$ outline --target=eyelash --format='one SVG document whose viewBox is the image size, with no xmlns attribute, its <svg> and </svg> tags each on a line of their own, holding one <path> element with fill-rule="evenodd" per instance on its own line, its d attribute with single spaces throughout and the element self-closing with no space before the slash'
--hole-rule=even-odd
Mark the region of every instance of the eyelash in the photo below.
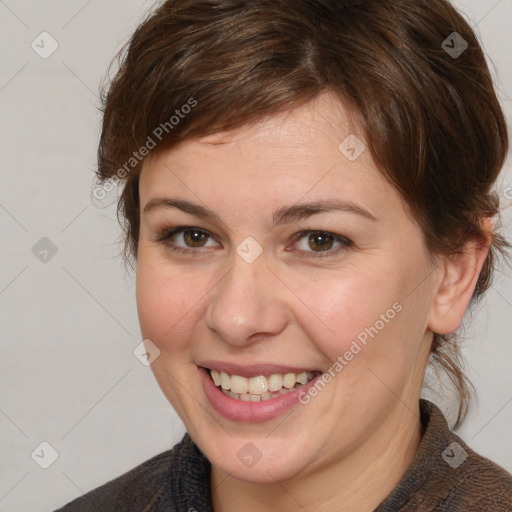
<svg viewBox="0 0 512 512">
<path fill-rule="evenodd" d="M 324 251 L 311 252 L 299 250 L 299 257 L 314 259 L 321 259 L 335 255 L 342 251 L 347 249 L 353 246 L 353 242 L 344 237 L 327 231 L 315 230 L 306 230 L 298 233 L 293 236 L 293 242 L 295 243 L 306 235 L 315 234 L 327 235 L 333 238 L 334 241 L 342 244 L 336 249 L 331 249 Z M 187 254 L 195 252 L 194 248 L 185 248 L 173 245 L 169 241 L 171 237 L 178 233 L 183 233 L 192 231 L 204 234 L 211 237 L 210 233 L 202 229 L 190 226 L 181 226 L 171 229 L 164 229 L 158 232 L 154 241 L 161 244 L 167 249 L 176 252 Z M 203 247 L 199 247 L 195 249 L 200 249 Z"/>
</svg>

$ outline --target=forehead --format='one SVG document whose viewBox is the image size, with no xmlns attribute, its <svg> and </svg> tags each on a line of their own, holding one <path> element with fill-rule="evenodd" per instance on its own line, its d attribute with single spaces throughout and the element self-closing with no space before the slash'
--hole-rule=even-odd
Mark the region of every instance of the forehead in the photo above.
<svg viewBox="0 0 512 512">
<path fill-rule="evenodd" d="M 338 138 L 345 133 L 353 133 L 358 132 L 361 138 L 364 138 L 356 121 L 357 114 L 346 106 L 335 94 L 328 91 L 325 91 L 310 101 L 284 112 L 280 112 L 256 121 L 239 129 L 232 131 L 214 133 L 200 138 L 201 143 L 207 145 L 225 144 L 250 137 L 255 141 L 261 141 L 267 144 L 273 144 L 280 146 L 288 145 L 292 147 L 301 145 L 307 142 L 312 136 L 321 135 L 325 138 Z"/>
<path fill-rule="evenodd" d="M 307 165 L 313 172 L 312 161 L 318 160 L 319 154 L 334 162 L 344 156 L 338 146 L 349 136 L 357 136 L 363 145 L 364 136 L 344 106 L 333 94 L 325 92 L 306 104 L 283 113 L 279 113 L 234 130 L 225 132 L 219 132 L 201 137 L 188 139 L 168 149 L 159 150 L 158 146 L 152 154 L 144 163 L 141 179 L 154 176 L 164 163 L 171 164 L 174 169 L 194 167 L 195 160 L 207 158 L 212 166 L 223 159 L 225 167 L 232 167 L 235 158 L 237 165 L 243 159 L 243 170 L 247 172 L 257 167 L 260 176 L 277 161 L 284 171 L 290 166 L 299 171 Z"/>
<path fill-rule="evenodd" d="M 390 199 L 398 200 L 396 193 L 378 170 L 365 143 L 363 134 L 343 104 L 331 94 L 325 93 L 305 105 L 229 132 L 223 132 L 185 141 L 171 148 L 156 152 L 144 164 L 140 180 L 141 207 L 151 198 L 166 191 L 184 193 L 189 197 L 208 198 L 208 202 L 223 199 L 247 208 L 253 203 L 275 209 L 286 203 L 324 199 L 326 195 L 346 200 L 357 197 L 368 210 L 382 209 Z"/>
</svg>

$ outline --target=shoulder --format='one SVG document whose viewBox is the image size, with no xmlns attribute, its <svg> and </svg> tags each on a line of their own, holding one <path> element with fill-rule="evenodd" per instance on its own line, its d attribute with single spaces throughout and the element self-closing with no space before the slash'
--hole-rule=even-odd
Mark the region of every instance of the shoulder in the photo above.
<svg viewBox="0 0 512 512">
<path fill-rule="evenodd" d="M 172 512 L 184 509 L 184 504 L 188 504 L 185 509 L 194 509 L 196 506 L 202 510 L 210 510 L 211 499 L 209 483 L 210 463 L 187 433 L 173 448 L 146 461 L 130 471 L 73 501 L 55 512 L 164 512 Z"/>
<path fill-rule="evenodd" d="M 425 457 L 424 461 L 430 472 L 429 480 L 424 487 L 430 491 L 432 495 L 437 497 L 437 507 L 433 510 L 475 512 L 486 510 L 497 512 L 512 511 L 512 476 L 500 466 L 477 453 L 466 444 L 460 437 L 450 430 L 444 416 L 437 406 L 431 403 L 423 403 L 422 412 L 428 419 L 427 433 L 425 443 L 429 453 L 429 457 Z"/>
<path fill-rule="evenodd" d="M 479 512 L 483 511 L 498 512 L 512 512 L 512 475 L 490 460 L 480 455 L 470 448 L 461 438 L 451 431 L 443 414 L 436 405 L 425 400 L 420 400 L 420 414 L 424 432 L 416 457 L 398 485 L 376 510 L 380 512 Z"/>
<path fill-rule="evenodd" d="M 462 439 L 454 434 L 453 448 L 447 450 L 444 455 L 445 460 L 450 458 L 454 452 L 452 460 L 457 458 L 461 461 L 460 466 L 450 468 L 446 475 L 446 486 L 449 490 L 443 500 L 443 505 L 446 510 L 476 511 L 487 510 L 497 512 L 512 511 L 512 475 L 490 460 L 480 455 L 467 446 Z M 454 451 L 458 451 L 461 455 L 456 455 Z"/>
<path fill-rule="evenodd" d="M 141 510 L 157 496 L 162 492 L 165 485 L 175 447 L 148 460 L 129 471 L 69 503 L 55 512 L 85 512 L 94 511 L 101 512 Z"/>
</svg>

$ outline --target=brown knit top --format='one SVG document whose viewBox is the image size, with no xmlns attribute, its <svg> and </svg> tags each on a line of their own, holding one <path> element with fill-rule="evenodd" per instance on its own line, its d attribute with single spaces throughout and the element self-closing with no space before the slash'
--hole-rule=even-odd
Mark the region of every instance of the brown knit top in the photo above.
<svg viewBox="0 0 512 512">
<path fill-rule="evenodd" d="M 491 461 L 475 453 L 459 437 L 449 430 L 446 420 L 437 406 L 423 398 L 420 402 L 421 420 L 424 430 L 420 446 L 412 463 L 397 486 L 373 512 L 512 512 L 512 475 Z M 212 512 L 210 485 L 210 463 L 193 442 L 187 433 L 182 440 L 171 449 L 147 461 L 123 475 L 73 501 L 55 512 Z"/>
</svg>

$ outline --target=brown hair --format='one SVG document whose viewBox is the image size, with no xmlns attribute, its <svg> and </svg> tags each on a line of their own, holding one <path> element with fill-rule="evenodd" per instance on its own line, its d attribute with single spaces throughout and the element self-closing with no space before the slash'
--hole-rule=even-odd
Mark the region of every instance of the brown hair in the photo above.
<svg viewBox="0 0 512 512">
<path fill-rule="evenodd" d="M 104 116 L 98 154 L 98 178 L 102 182 L 118 177 L 126 180 L 118 205 L 118 216 L 125 232 L 125 262 L 138 258 L 139 214 L 138 176 L 148 148 L 166 149 L 182 140 L 236 128 L 308 102 L 327 89 L 334 92 L 356 115 L 373 157 L 382 172 L 401 193 L 422 230 L 426 245 L 433 256 L 447 256 L 461 252 L 469 239 L 477 239 L 491 246 L 471 302 L 472 306 L 490 286 L 498 252 L 505 254 L 510 245 L 496 231 L 489 236 L 480 229 L 481 220 L 499 214 L 499 200 L 493 188 L 509 148 L 506 124 L 481 47 L 467 21 L 445 0 L 168 0 L 145 18 L 118 57 L 119 69 L 102 95 Z M 458 424 L 464 416 L 471 396 L 467 379 L 460 366 L 457 338 L 434 333 L 431 359 L 446 370 L 460 393 Z"/>
</svg>

